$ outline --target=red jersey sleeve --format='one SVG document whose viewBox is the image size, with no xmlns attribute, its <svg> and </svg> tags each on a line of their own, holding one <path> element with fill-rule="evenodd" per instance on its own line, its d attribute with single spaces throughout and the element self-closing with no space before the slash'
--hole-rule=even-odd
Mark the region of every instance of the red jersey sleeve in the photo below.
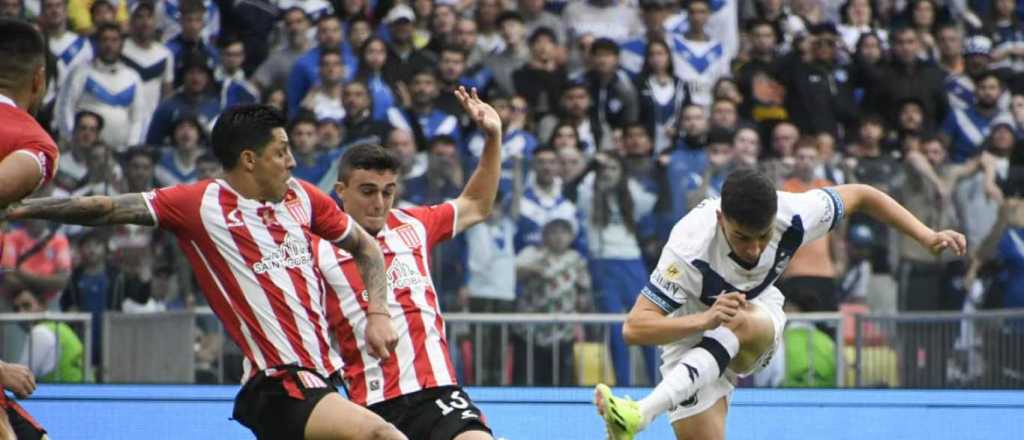
<svg viewBox="0 0 1024 440">
<path fill-rule="evenodd" d="M 452 238 L 455 234 L 455 225 L 457 221 L 458 214 L 456 206 L 454 201 L 449 201 L 436 205 L 419 207 L 404 209 L 402 211 L 414 217 L 425 225 L 428 244 L 427 242 L 428 247 L 432 247 L 438 242 Z"/>
<path fill-rule="evenodd" d="M 14 107 L 0 104 L 0 136 L 3 140 L 0 146 L 0 156 L 5 157 L 10 154 L 26 154 L 32 157 L 38 165 L 42 176 L 39 186 L 44 185 L 52 180 L 56 174 L 59 157 L 59 150 L 54 141 L 38 122 L 28 114 Z"/>
<path fill-rule="evenodd" d="M 310 227 L 313 233 L 332 242 L 339 242 L 345 239 L 351 232 L 353 222 L 349 215 L 340 209 L 333 199 L 315 186 L 302 180 L 298 180 L 302 186 L 309 199 L 311 212 Z"/>
<path fill-rule="evenodd" d="M 179 232 L 188 228 L 190 222 L 201 221 L 198 210 L 202 202 L 203 190 L 210 181 L 203 181 L 195 184 L 179 185 L 156 189 L 143 194 L 157 227 L 174 232 Z"/>
</svg>

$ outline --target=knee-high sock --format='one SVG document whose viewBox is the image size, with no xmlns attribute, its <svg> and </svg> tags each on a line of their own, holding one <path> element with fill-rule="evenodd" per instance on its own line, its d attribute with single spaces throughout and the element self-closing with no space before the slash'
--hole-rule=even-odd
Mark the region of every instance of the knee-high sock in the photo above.
<svg viewBox="0 0 1024 440">
<path fill-rule="evenodd" d="M 717 379 L 724 372 L 732 358 L 736 356 L 739 348 L 739 342 L 735 334 L 723 325 L 704 333 L 702 340 L 695 346 L 683 354 L 677 365 L 669 372 L 649 395 L 638 402 L 646 426 L 656 417 L 688 399 L 702 387 Z"/>
</svg>

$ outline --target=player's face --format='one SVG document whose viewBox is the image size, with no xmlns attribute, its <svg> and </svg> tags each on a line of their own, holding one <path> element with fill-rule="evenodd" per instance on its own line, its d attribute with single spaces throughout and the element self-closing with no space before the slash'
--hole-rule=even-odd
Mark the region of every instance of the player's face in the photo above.
<svg viewBox="0 0 1024 440">
<path fill-rule="evenodd" d="M 733 253 L 741 260 L 749 264 L 756 264 L 759 260 L 761 255 L 771 239 L 773 230 L 771 225 L 763 230 L 756 230 L 742 225 L 724 216 L 725 215 L 719 210 L 717 214 L 720 226 Z"/>
<path fill-rule="evenodd" d="M 288 189 L 287 183 L 291 176 L 291 171 L 295 165 L 295 161 L 290 151 L 289 139 L 284 128 L 278 126 L 272 130 L 272 139 L 263 149 L 262 154 L 257 155 L 252 171 L 259 186 L 264 199 L 273 202 L 278 202 L 283 199 Z"/>
<path fill-rule="evenodd" d="M 392 207 L 397 193 L 397 174 L 388 170 L 375 170 L 355 169 L 348 175 L 347 181 L 337 182 L 336 190 L 343 202 L 345 211 L 362 227 L 371 233 L 375 233 L 383 228 L 386 222 L 388 213 Z"/>
</svg>

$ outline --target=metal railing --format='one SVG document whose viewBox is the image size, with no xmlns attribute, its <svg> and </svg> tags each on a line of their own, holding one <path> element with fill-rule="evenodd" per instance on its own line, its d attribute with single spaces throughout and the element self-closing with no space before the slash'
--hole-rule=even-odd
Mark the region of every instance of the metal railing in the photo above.
<svg viewBox="0 0 1024 440">
<path fill-rule="evenodd" d="M 47 322 L 66 323 L 80 335 L 83 347 L 83 373 L 82 378 L 83 382 L 89 381 L 92 376 L 92 364 L 91 360 L 93 347 L 92 317 L 90 313 L 75 312 L 67 313 L 51 312 L 47 311 L 34 313 L 14 313 L 8 312 L 0 313 L 0 326 L 4 335 L 3 339 L 5 342 L 15 340 L 27 345 L 29 359 L 31 359 L 34 352 L 33 341 L 31 334 L 31 327 L 40 322 Z M 10 326 L 24 323 L 32 324 L 28 329 L 15 330 L 12 337 L 5 336 L 14 328 Z M 56 344 L 59 351 L 61 332 L 55 330 Z M 9 362 L 13 359 L 4 359 Z M 59 358 L 57 364 L 59 369 Z"/>
</svg>

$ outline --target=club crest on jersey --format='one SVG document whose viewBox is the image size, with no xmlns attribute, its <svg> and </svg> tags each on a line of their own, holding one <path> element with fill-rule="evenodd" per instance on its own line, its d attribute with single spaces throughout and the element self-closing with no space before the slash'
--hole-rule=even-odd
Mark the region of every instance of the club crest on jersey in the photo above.
<svg viewBox="0 0 1024 440">
<path fill-rule="evenodd" d="M 275 269 L 286 269 L 298 267 L 307 266 L 312 263 L 312 256 L 306 243 L 293 237 L 289 234 L 278 248 L 268 253 L 259 261 L 253 264 L 252 270 L 257 274 L 262 274 Z"/>
<path fill-rule="evenodd" d="M 285 205 L 289 213 L 290 213 L 294 220 L 303 225 L 309 224 L 311 220 L 309 214 L 303 205 L 301 200 L 294 193 L 290 192 L 286 196 L 285 201 Z"/>
<path fill-rule="evenodd" d="M 393 230 L 399 237 L 403 243 L 411 249 L 419 248 L 422 244 L 419 236 L 414 228 L 410 225 L 403 225 Z"/>
</svg>

